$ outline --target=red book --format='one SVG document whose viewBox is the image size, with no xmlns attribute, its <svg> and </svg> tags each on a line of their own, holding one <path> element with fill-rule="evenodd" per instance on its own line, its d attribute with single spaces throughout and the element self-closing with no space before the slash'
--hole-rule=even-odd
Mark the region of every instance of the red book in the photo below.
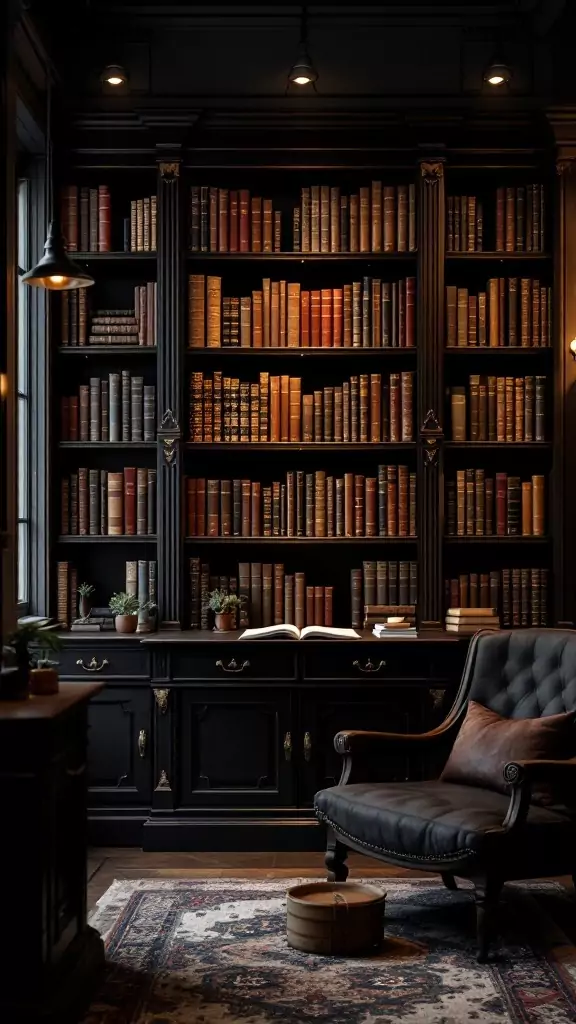
<svg viewBox="0 0 576 1024">
<path fill-rule="evenodd" d="M 496 534 L 499 536 L 506 536 L 507 503 L 507 473 L 496 473 Z"/>
<path fill-rule="evenodd" d="M 126 535 L 132 535 L 136 534 L 136 468 L 124 468 L 124 515 L 125 519 L 124 526 L 124 531 Z"/>
<path fill-rule="evenodd" d="M 315 290 L 310 292 L 310 339 L 311 347 L 320 347 L 320 331 L 321 309 L 321 292 Z"/>
<path fill-rule="evenodd" d="M 98 187 L 98 250 L 101 252 L 107 252 L 111 250 L 111 205 L 109 187 L 104 185 Z"/>
<path fill-rule="evenodd" d="M 332 290 L 333 306 L 333 343 L 334 347 L 342 347 L 343 331 L 343 288 L 337 287 Z"/>
<path fill-rule="evenodd" d="M 250 252 L 250 194 L 248 190 L 241 189 L 239 192 L 239 252 Z"/>
<path fill-rule="evenodd" d="M 239 243 L 239 195 L 237 191 L 230 191 L 229 198 L 229 252 L 237 252 Z"/>
<path fill-rule="evenodd" d="M 300 343 L 301 347 L 309 347 L 310 343 L 310 291 L 301 291 L 300 329 Z"/>
<path fill-rule="evenodd" d="M 321 289 L 321 347 L 332 347 L 332 289 Z"/>
</svg>

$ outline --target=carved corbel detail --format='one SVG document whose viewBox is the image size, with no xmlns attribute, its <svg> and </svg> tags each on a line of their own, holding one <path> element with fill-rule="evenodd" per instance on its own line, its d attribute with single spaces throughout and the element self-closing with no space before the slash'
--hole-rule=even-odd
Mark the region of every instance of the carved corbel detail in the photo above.
<svg viewBox="0 0 576 1024">
<path fill-rule="evenodd" d="M 180 162 L 167 162 L 161 161 L 159 164 L 159 171 L 161 179 L 165 184 L 171 184 L 179 177 L 180 171 Z"/>
<path fill-rule="evenodd" d="M 162 715 L 166 714 L 168 707 L 169 695 L 170 691 L 166 688 L 153 689 L 153 691 L 156 703 L 159 711 Z"/>
<path fill-rule="evenodd" d="M 427 413 L 420 431 L 420 436 L 424 454 L 424 462 L 425 468 L 434 467 L 437 465 L 440 448 L 444 435 L 434 410 L 430 409 Z"/>
<path fill-rule="evenodd" d="M 164 414 L 158 434 L 158 439 L 162 447 L 165 462 L 169 466 L 175 465 L 176 453 L 181 434 L 179 425 L 171 409 L 168 409 Z"/>
<path fill-rule="evenodd" d="M 562 176 L 572 170 L 576 159 L 564 158 L 560 158 L 556 161 L 555 168 L 556 166 L 556 171 L 559 176 Z"/>
<path fill-rule="evenodd" d="M 428 185 L 434 185 L 438 184 L 439 180 L 443 178 L 443 163 L 439 161 L 437 162 L 422 162 L 420 166 L 421 168 L 421 175 L 424 179 L 424 183 Z"/>
<path fill-rule="evenodd" d="M 170 789 L 170 783 L 166 771 L 162 768 L 156 788 L 158 790 L 166 789 Z"/>
</svg>

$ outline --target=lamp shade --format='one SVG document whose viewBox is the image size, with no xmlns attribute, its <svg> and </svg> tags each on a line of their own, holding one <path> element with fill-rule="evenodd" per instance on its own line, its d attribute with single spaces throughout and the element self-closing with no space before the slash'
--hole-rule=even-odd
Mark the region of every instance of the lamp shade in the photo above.
<svg viewBox="0 0 576 1024">
<path fill-rule="evenodd" d="M 102 83 L 115 87 L 126 85 L 128 81 L 128 74 L 123 66 L 115 64 L 112 64 L 105 67 L 100 76 L 100 79 Z"/>
<path fill-rule="evenodd" d="M 313 66 L 312 61 L 307 51 L 305 44 L 301 44 L 297 58 L 289 73 L 288 78 L 290 82 L 300 85 L 304 85 L 315 82 L 318 78 L 318 74 Z"/>
<path fill-rule="evenodd" d="M 88 287 L 94 284 L 94 279 L 68 256 L 61 233 L 57 227 L 56 222 L 52 221 L 49 227 L 48 234 L 44 248 L 44 255 L 34 267 L 22 276 L 21 280 L 29 285 L 54 290 L 69 290 Z"/>
<path fill-rule="evenodd" d="M 484 79 L 487 84 L 496 87 L 508 84 L 511 80 L 512 76 L 512 72 L 510 68 L 507 64 L 497 61 L 493 61 L 484 73 Z"/>
</svg>

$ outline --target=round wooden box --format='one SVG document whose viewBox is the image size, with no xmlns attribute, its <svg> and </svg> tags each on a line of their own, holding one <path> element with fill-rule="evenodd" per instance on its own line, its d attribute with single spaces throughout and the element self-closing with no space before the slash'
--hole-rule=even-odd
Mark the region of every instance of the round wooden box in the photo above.
<svg viewBox="0 0 576 1024">
<path fill-rule="evenodd" d="M 376 885 L 351 882 L 310 882 L 292 887 L 287 893 L 287 939 L 290 946 L 308 953 L 349 956 L 372 951 L 382 943 L 384 931 L 384 914 L 386 893 Z"/>
</svg>

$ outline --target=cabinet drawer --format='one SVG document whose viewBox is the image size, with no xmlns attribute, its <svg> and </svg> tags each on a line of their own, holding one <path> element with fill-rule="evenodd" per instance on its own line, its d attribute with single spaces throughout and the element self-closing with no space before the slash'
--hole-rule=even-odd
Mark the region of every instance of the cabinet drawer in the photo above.
<svg viewBox="0 0 576 1024">
<path fill-rule="evenodd" d="M 149 678 L 149 652 L 136 643 L 133 647 L 116 646 L 102 647 L 98 642 L 91 645 L 87 644 L 80 647 L 67 647 L 58 654 L 61 678 L 72 677 L 79 679 L 120 677 L 123 678 Z"/>
<path fill-rule="evenodd" d="M 217 646 L 212 644 L 213 650 L 202 651 L 187 649 L 172 650 L 170 656 L 172 678 L 176 680 L 215 679 L 228 681 L 250 679 L 294 679 L 296 674 L 296 653 L 281 648 L 265 649 L 261 646 L 257 649 L 250 648 L 246 645 L 224 644 Z"/>
<path fill-rule="evenodd" d="M 320 679 L 327 678 L 368 680 L 373 679 L 398 679 L 407 678 L 427 680 L 433 671 L 430 653 L 420 645 L 402 641 L 396 643 L 385 641 L 378 645 L 368 645 L 364 643 L 340 649 L 337 645 L 305 653 L 304 660 L 304 676 L 309 679 Z"/>
</svg>

